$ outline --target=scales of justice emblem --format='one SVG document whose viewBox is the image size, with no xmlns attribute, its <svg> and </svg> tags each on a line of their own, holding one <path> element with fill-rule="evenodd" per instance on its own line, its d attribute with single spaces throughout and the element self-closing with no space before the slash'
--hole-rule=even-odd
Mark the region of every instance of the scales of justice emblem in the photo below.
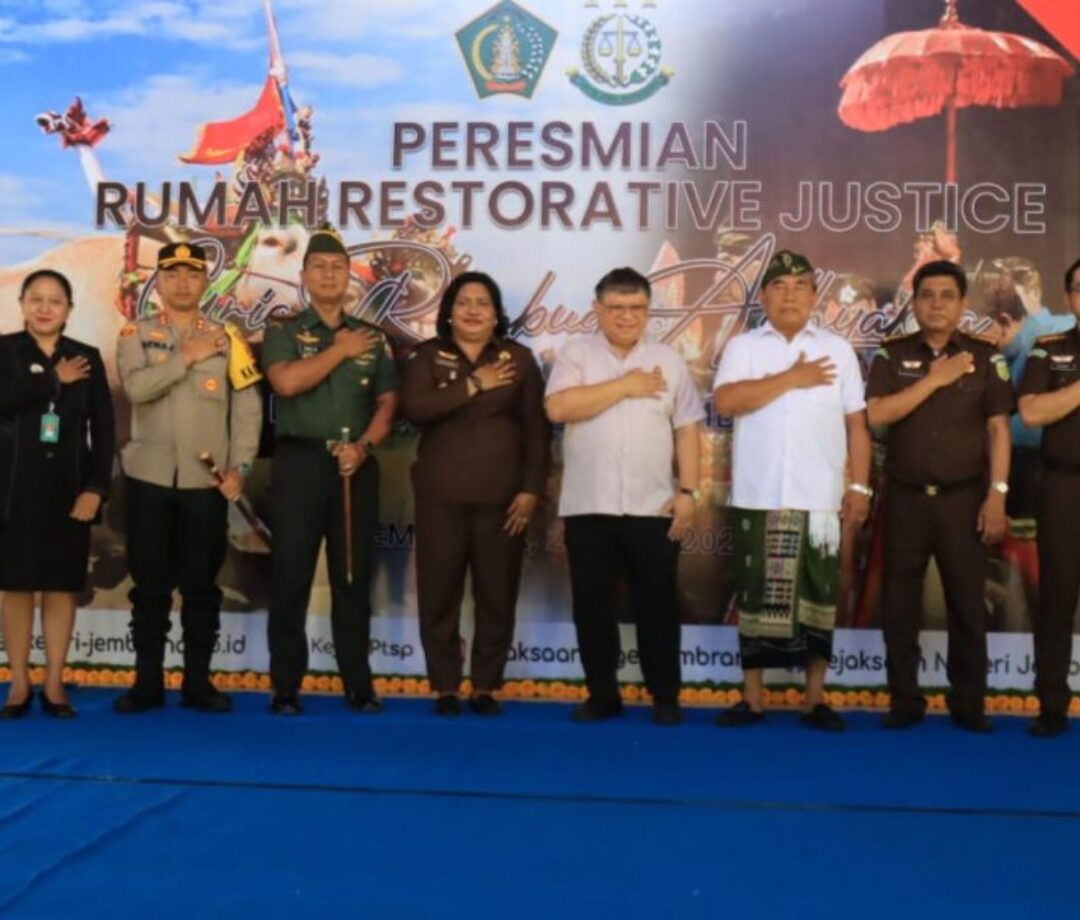
<svg viewBox="0 0 1080 920">
<path fill-rule="evenodd" d="M 615 0 L 612 12 L 600 14 L 589 26 L 583 36 L 581 48 L 582 71 L 575 67 L 567 71 L 571 82 L 591 98 L 609 105 L 629 105 L 648 99 L 670 82 L 674 72 L 671 68 L 661 66 L 662 43 L 656 26 L 643 15 L 629 12 L 628 0 Z M 641 9 L 657 8 L 656 0 L 644 0 Z M 588 0 L 585 8 L 600 8 L 599 0 Z"/>
</svg>

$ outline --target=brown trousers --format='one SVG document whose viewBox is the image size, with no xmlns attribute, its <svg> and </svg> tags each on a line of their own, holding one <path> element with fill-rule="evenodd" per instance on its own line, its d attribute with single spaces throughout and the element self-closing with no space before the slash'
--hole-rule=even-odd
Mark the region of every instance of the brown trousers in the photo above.
<svg viewBox="0 0 1080 920">
<path fill-rule="evenodd" d="M 512 538 L 503 533 L 507 507 L 502 504 L 470 504 L 447 502 L 416 495 L 416 554 L 420 631 L 431 687 L 436 693 L 456 693 L 462 678 L 463 656 L 459 627 L 466 576 L 470 572 L 475 606 L 475 630 L 470 659 L 470 674 L 475 690 L 490 691 L 500 688 L 513 633 L 524 546 L 523 536 Z"/>
<path fill-rule="evenodd" d="M 929 495 L 923 488 L 889 482 L 885 498 L 885 558 L 881 606 L 882 625 L 887 655 L 887 671 L 892 709 L 905 712 L 923 712 L 926 704 L 917 682 L 921 660 L 918 638 L 922 622 L 922 601 L 924 578 L 931 556 L 936 560 L 942 579 L 947 608 L 948 654 L 947 672 L 951 687 L 948 707 L 954 712 L 968 714 L 983 712 L 987 675 L 986 633 L 988 614 L 983 600 L 988 556 L 977 529 L 978 512 L 985 497 L 985 483 L 979 480 Z"/>
</svg>

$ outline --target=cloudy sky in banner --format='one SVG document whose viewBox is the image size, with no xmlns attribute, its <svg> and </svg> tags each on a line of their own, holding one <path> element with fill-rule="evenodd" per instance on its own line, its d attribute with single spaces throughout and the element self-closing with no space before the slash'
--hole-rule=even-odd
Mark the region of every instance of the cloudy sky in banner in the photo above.
<svg viewBox="0 0 1080 920">
<path fill-rule="evenodd" d="M 9 139 L 0 173 L 0 192 L 4 192 L 0 265 L 42 252 L 48 241 L 11 232 L 52 227 L 92 232 L 92 199 L 76 155 L 36 128 L 34 116 L 48 109 L 62 112 L 76 95 L 81 96 L 91 117 L 108 117 L 113 129 L 96 150 L 106 178 L 128 183 L 191 180 L 204 188 L 214 181 L 215 168 L 182 166 L 176 156 L 190 148 L 200 122 L 233 118 L 254 105 L 267 71 L 266 24 L 259 0 L 46 0 L 37 4 L 0 0 L 0 77 L 7 88 L 0 104 Z M 315 148 L 322 158 L 317 173 L 333 183 L 346 179 L 419 181 L 431 173 L 430 163 L 418 156 L 396 172 L 390 162 L 392 124 L 396 121 L 533 121 L 593 122 L 613 127 L 623 120 L 670 122 L 702 87 L 693 79 L 702 55 L 694 46 L 694 23 L 729 15 L 736 0 L 665 0 L 648 4 L 632 0 L 630 6 L 657 26 L 663 39 L 663 65 L 675 69 L 674 81 L 647 101 L 628 106 L 607 106 L 588 97 L 570 83 L 566 70 L 581 65 L 581 40 L 586 28 L 604 11 L 578 0 L 527 0 L 521 4 L 560 33 L 534 96 L 478 99 L 454 37 L 455 31 L 492 6 L 493 0 L 396 0 L 384 4 L 357 0 L 276 0 L 274 7 L 295 101 L 314 106 Z M 648 267 L 663 235 L 598 229 L 590 233 L 586 272 L 593 275 L 616 260 Z M 507 259 L 518 259 L 529 231 L 505 232 L 485 225 L 457 237 L 460 247 L 494 270 Z M 538 273 L 573 254 L 582 261 L 580 231 L 545 232 Z M 483 177 L 491 184 L 510 177 L 528 182 L 557 178 L 585 188 L 605 176 L 569 168 L 554 176 L 539 169 L 515 176 L 503 169 Z M 609 177 L 622 183 L 634 176 L 622 171 Z M 442 181 L 478 177 L 444 174 Z M 348 235 L 359 242 L 367 233 L 354 230 Z"/>
</svg>

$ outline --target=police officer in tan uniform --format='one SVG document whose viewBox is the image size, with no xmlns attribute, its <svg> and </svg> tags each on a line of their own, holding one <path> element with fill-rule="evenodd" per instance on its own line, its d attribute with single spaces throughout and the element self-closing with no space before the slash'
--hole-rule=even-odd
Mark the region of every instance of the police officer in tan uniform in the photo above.
<svg viewBox="0 0 1080 920">
<path fill-rule="evenodd" d="M 225 712 L 231 708 L 231 700 L 213 687 L 208 673 L 218 630 L 222 593 L 215 582 L 226 552 L 228 502 L 239 497 L 258 448 L 262 411 L 253 365 L 241 339 L 203 317 L 198 306 L 208 284 L 206 251 L 194 244 L 175 243 L 160 249 L 155 287 L 161 310 L 153 316 L 127 324 L 120 332 L 117 360 L 123 388 L 132 405 L 132 437 L 121 453 L 126 480 L 128 562 L 134 585 L 129 595 L 132 605 L 132 634 L 136 656 L 136 679 L 133 687 L 115 701 L 116 712 L 135 713 L 164 705 L 163 661 L 174 588 L 182 594 L 181 618 L 184 642 L 184 675 L 180 704 L 204 711 Z M 208 451 L 225 474 L 217 483 L 199 457 Z M 229 370 L 239 362 L 247 365 L 248 374 L 239 381 Z"/>
</svg>

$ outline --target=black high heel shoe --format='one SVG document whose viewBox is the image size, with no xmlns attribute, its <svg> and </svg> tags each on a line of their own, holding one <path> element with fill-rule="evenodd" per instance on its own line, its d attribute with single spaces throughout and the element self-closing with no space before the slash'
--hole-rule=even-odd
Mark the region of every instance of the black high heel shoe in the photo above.
<svg viewBox="0 0 1080 920">
<path fill-rule="evenodd" d="M 44 689 L 40 690 L 40 701 L 42 710 L 48 715 L 55 718 L 68 719 L 73 718 L 77 715 L 77 711 L 67 702 L 55 703 L 49 700 Z"/>
<path fill-rule="evenodd" d="M 12 720 L 19 719 L 27 715 L 30 711 L 33 700 L 33 692 L 32 687 L 28 689 L 27 695 L 24 701 L 18 704 L 6 703 L 0 710 L 0 720 Z"/>
</svg>

